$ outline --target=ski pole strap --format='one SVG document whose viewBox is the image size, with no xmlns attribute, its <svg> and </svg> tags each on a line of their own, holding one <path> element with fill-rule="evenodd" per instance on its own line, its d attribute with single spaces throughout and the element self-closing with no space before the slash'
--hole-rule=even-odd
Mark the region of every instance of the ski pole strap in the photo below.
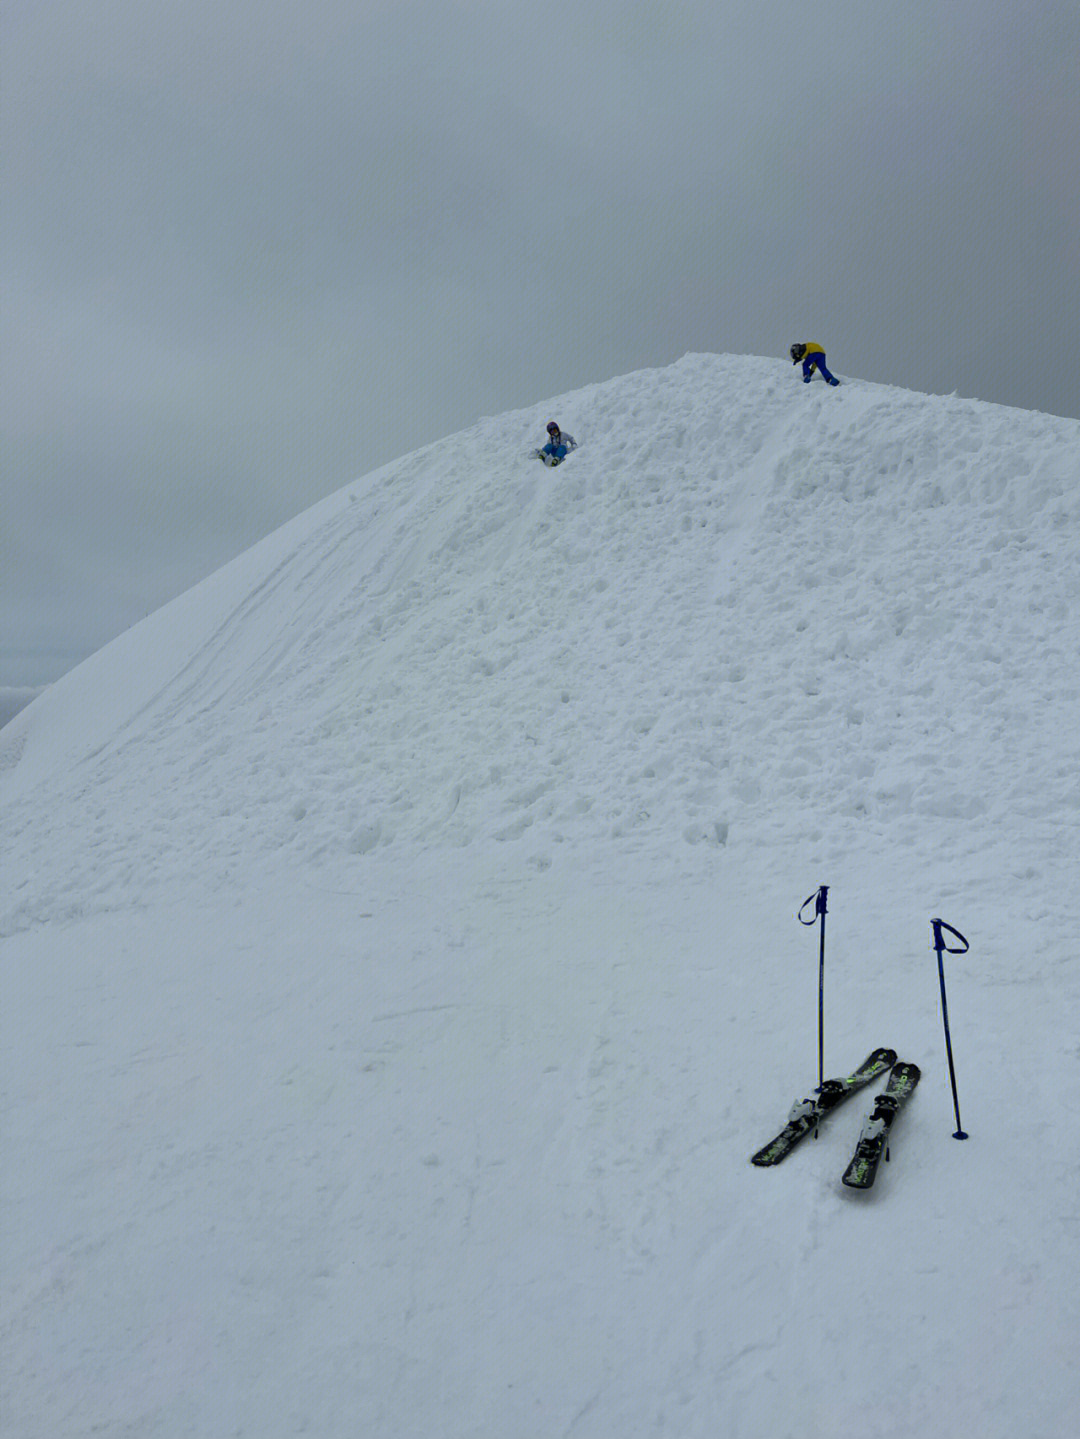
<svg viewBox="0 0 1080 1439">
<path fill-rule="evenodd" d="M 827 913 L 827 900 L 828 886 L 819 886 L 817 891 L 806 899 L 796 915 L 799 921 L 805 925 L 810 926 L 814 924 L 818 916 Z M 803 918 L 804 912 L 811 903 L 815 902 L 814 914 L 808 919 Z"/>
<path fill-rule="evenodd" d="M 931 922 L 934 934 L 933 948 L 940 953 L 944 952 L 957 954 L 967 952 L 969 948 L 969 944 L 965 937 L 957 930 L 939 918 L 933 918 Z M 961 947 L 952 947 L 945 943 L 942 937 L 942 931 L 945 931 L 959 941 Z"/>
</svg>

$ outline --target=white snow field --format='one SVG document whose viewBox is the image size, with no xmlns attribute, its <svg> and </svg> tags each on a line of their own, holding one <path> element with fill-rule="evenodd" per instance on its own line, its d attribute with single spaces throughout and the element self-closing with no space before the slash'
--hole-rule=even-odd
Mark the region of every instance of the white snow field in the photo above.
<svg viewBox="0 0 1080 1439">
<path fill-rule="evenodd" d="M 859 382 L 805 387 L 784 360 L 695 354 L 481 423 L 355 482 L 299 517 L 53 684 L 0 733 L 3 812 L 2 1408 L 4 1439 L 120 1436 L 375 1439 L 836 1439 L 1060 1439 L 1080 1432 L 1080 424 L 1066 419 Z M 825 1072 L 842 1075 L 880 1044 L 921 1065 L 924 1079 L 893 1128 L 892 1157 L 866 1195 L 839 1184 L 874 1089 L 853 1099 L 776 1169 L 747 1162 L 817 1081 L 818 934 L 794 914 L 822 882 L 830 886 L 825 975 Z M 930 922 L 936 916 L 965 933 L 971 951 L 945 959 L 964 1142 L 955 1141 Z M 554 416 L 581 447 L 552 472 L 530 456 Z"/>
</svg>

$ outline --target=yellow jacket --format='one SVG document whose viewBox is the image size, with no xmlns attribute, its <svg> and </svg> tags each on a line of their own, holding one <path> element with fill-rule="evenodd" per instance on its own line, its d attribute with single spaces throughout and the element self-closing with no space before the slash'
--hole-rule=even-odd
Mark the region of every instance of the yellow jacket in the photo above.
<svg viewBox="0 0 1080 1439">
<path fill-rule="evenodd" d="M 805 346 L 804 359 L 806 355 L 819 354 L 825 354 L 823 347 L 815 343 L 807 343 Z"/>
</svg>

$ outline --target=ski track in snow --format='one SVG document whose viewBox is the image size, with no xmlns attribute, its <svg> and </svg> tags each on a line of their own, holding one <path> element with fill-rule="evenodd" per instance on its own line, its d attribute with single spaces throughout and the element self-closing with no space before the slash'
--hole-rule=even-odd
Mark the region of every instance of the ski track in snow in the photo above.
<svg viewBox="0 0 1080 1439">
<path fill-rule="evenodd" d="M 824 1439 L 857 1425 L 865 1439 L 1055 1439 L 1079 1426 L 1076 1159 L 1059 1144 L 1080 1106 L 1075 871 L 1079 815 L 1080 425 L 1064 419 L 863 383 L 803 387 L 779 361 L 696 355 L 490 420 L 377 471 L 317 505 L 49 688 L 0 732 L 0 796 L 4 804 L 2 1386 L 4 1435 L 356 1435 L 435 1439 L 725 1435 L 725 1439 Z M 884 1043 L 924 1069 L 873 1191 L 855 1197 L 838 1184 L 871 1094 L 853 1098 L 774 1172 L 746 1162 L 816 1079 L 816 932 L 794 925 L 793 912 L 820 881 L 830 883 L 826 1070 L 841 1072 Z M 950 959 L 950 1000 L 968 1144 L 954 1142 L 928 919 L 934 913 L 966 930 L 972 952 Z M 551 413 L 582 443 L 553 473 L 529 456 Z"/>
</svg>

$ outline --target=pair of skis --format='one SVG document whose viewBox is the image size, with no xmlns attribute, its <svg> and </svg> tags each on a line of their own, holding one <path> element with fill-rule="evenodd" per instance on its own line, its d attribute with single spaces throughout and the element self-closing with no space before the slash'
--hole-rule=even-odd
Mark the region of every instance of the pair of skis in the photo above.
<svg viewBox="0 0 1080 1439">
<path fill-rule="evenodd" d="M 777 1136 L 752 1156 L 751 1163 L 763 1167 L 778 1164 L 843 1101 L 884 1073 L 891 1071 L 887 1086 L 878 1096 L 860 1134 L 853 1157 L 842 1177 L 845 1186 L 868 1190 L 873 1184 L 882 1158 L 887 1155 L 889 1132 L 899 1111 L 915 1089 L 920 1077 L 920 1070 L 914 1063 L 898 1062 L 895 1050 L 880 1048 L 873 1051 L 853 1073 L 843 1078 L 826 1080 L 813 1097 L 795 1101 L 787 1123 Z"/>
</svg>

